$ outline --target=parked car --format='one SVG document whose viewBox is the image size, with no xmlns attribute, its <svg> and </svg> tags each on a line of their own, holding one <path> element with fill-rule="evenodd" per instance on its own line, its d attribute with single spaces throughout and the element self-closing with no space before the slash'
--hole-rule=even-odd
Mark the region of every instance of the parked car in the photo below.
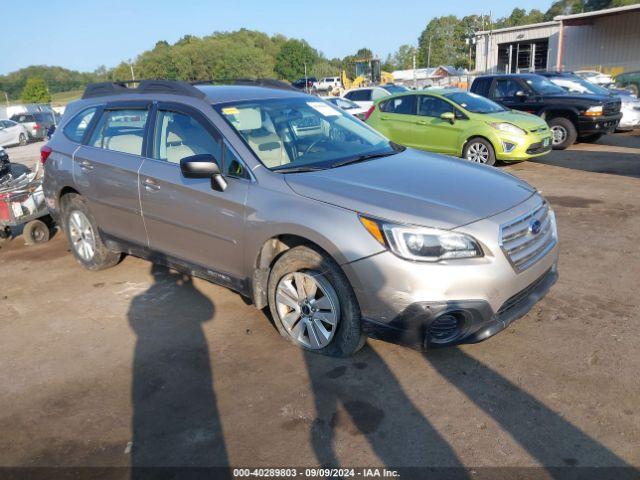
<svg viewBox="0 0 640 480">
<path fill-rule="evenodd" d="M 345 92 L 342 97 L 354 102 L 363 108 L 370 109 L 373 105 L 374 101 L 397 93 L 401 93 L 410 90 L 404 86 L 394 85 L 383 85 L 381 86 L 374 86 L 351 89 Z"/>
<path fill-rule="evenodd" d="M 302 77 L 293 82 L 292 81 L 292 86 L 297 89 L 310 91 L 314 87 L 317 82 L 316 77 Z"/>
<path fill-rule="evenodd" d="M 338 97 L 324 96 L 323 99 L 343 110 L 360 119 L 364 121 L 367 109 L 360 106 L 356 103 L 352 101 L 345 98 Z"/>
<path fill-rule="evenodd" d="M 578 76 L 590 82 L 603 87 L 607 87 L 614 84 L 614 82 L 611 75 L 592 70 L 580 70 L 573 72 Z"/>
<path fill-rule="evenodd" d="M 318 98 L 297 91 L 253 86 L 193 86 L 182 82 L 143 81 L 133 90 L 107 84 L 90 85 L 80 100 L 69 104 L 60 127 L 42 151 L 45 197 L 52 215 L 61 222 L 76 260 L 91 271 L 116 266 L 124 252 L 151 259 L 232 288 L 261 308 L 268 306 L 279 334 L 302 348 L 327 355 L 347 356 L 361 348 L 367 335 L 426 348 L 484 340 L 526 313 L 548 290 L 557 278 L 558 243 L 554 213 L 545 199 L 526 182 L 495 169 L 443 156 L 433 155 L 394 144 L 361 121 Z M 297 136 L 298 125 L 322 125 L 312 134 Z"/>
<path fill-rule="evenodd" d="M 498 104 L 481 96 L 458 89 L 431 89 L 391 96 L 377 101 L 376 106 L 368 115 L 366 122 L 394 142 L 410 147 L 457 156 L 475 162 L 491 165 L 497 160 L 508 161 L 519 161 L 546 154 L 551 150 L 551 133 L 545 121 L 538 117 L 524 112 L 510 111 Z"/>
<path fill-rule="evenodd" d="M 29 134 L 26 127 L 14 121 L 4 119 L 6 120 L 0 120 L 0 146 L 26 145 L 29 137 Z"/>
<path fill-rule="evenodd" d="M 571 93 L 591 95 L 607 95 L 614 99 L 618 98 L 622 101 L 621 108 L 622 117 L 617 127 L 616 131 L 626 131 L 640 127 L 640 101 L 627 90 L 623 89 L 607 88 L 594 84 L 570 72 L 547 72 L 541 74 L 548 78 L 554 83 Z M 597 140 L 599 137 L 596 135 L 591 137 L 591 141 Z"/>
<path fill-rule="evenodd" d="M 4 148 L 0 146 L 0 182 L 11 170 L 9 156 Z"/>
<path fill-rule="evenodd" d="M 543 76 L 536 74 L 505 74 L 501 75 L 489 75 L 478 77 L 472 82 L 471 91 L 491 99 L 510 109 L 521 110 L 541 116 L 550 127 L 553 135 L 553 149 L 564 149 L 573 144 L 578 138 L 582 141 L 594 141 L 602 135 L 615 131 L 621 118 L 621 101 L 608 95 L 591 95 L 570 93 Z"/>
<path fill-rule="evenodd" d="M 616 86 L 622 88 L 628 88 L 636 97 L 640 97 L 640 71 L 633 72 L 626 72 L 615 76 L 614 81 Z"/>
<path fill-rule="evenodd" d="M 331 92 L 335 90 L 339 90 L 342 86 L 341 80 L 339 76 L 335 76 L 331 77 L 325 77 L 321 79 L 315 85 L 315 89 L 321 92 Z"/>
<path fill-rule="evenodd" d="M 55 125 L 55 119 L 52 112 L 45 111 L 41 112 L 16 114 L 11 117 L 12 121 L 22 124 L 26 129 L 30 139 L 37 140 L 42 140 L 46 138 L 50 126 Z"/>
</svg>

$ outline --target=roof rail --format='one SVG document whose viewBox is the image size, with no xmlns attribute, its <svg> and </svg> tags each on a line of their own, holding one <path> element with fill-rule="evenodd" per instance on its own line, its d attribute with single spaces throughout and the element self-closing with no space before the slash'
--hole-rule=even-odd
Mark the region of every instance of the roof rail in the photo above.
<svg viewBox="0 0 640 480">
<path fill-rule="evenodd" d="M 205 98 L 206 94 L 187 82 L 166 80 L 130 80 L 128 81 L 105 82 L 89 84 L 86 88 L 83 94 L 82 99 L 113 95 L 132 93 L 136 94 L 159 93 L 189 96 L 196 98 Z M 138 84 L 138 87 L 128 87 L 129 84 Z"/>
<path fill-rule="evenodd" d="M 232 85 L 255 86 L 278 89 L 289 90 L 296 90 L 293 86 L 286 82 L 274 79 L 263 78 L 259 79 L 241 78 L 229 78 L 227 79 L 215 79 L 203 80 L 191 82 L 192 85 L 201 85 L 205 84 L 220 85 Z"/>
</svg>

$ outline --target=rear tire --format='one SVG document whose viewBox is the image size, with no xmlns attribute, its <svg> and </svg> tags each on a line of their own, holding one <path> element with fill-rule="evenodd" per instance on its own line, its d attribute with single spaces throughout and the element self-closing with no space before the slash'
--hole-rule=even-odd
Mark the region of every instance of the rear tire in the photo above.
<svg viewBox="0 0 640 480">
<path fill-rule="evenodd" d="M 366 339 L 361 330 L 361 319 L 360 310 L 353 290 L 346 277 L 338 265 L 327 255 L 311 247 L 305 246 L 297 246 L 285 252 L 276 262 L 269 276 L 268 289 L 269 307 L 277 329 L 284 338 L 307 351 L 335 357 L 347 357 L 352 355 L 364 345 Z"/>
<path fill-rule="evenodd" d="M 491 166 L 495 165 L 496 160 L 494 148 L 488 140 L 478 137 L 474 137 L 466 142 L 463 152 L 463 158 L 472 162 Z"/>
<path fill-rule="evenodd" d="M 113 251 L 107 248 L 100 236 L 98 226 L 83 197 L 77 194 L 68 194 L 63 197 L 63 227 L 67 237 L 70 249 L 78 262 L 88 270 L 97 271 L 115 266 L 121 260 L 121 253 Z"/>
<path fill-rule="evenodd" d="M 547 122 L 552 132 L 552 137 L 553 149 L 558 150 L 563 150 L 574 144 L 577 138 L 577 133 L 576 128 L 572 121 L 564 117 L 555 117 Z"/>
<path fill-rule="evenodd" d="M 50 232 L 49 228 L 46 223 L 40 220 L 33 220 L 25 224 L 23 231 L 23 235 L 24 239 L 26 245 L 33 245 L 42 243 L 46 243 L 50 238 Z"/>
</svg>

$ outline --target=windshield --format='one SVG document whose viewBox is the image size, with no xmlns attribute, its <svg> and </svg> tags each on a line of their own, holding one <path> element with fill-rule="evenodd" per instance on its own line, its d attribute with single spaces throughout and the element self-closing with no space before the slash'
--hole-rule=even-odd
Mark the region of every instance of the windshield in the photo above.
<svg viewBox="0 0 640 480">
<path fill-rule="evenodd" d="M 410 90 L 406 87 L 401 85 L 385 85 L 381 87 L 386 90 L 388 92 L 392 94 L 401 93 L 405 92 Z"/>
<path fill-rule="evenodd" d="M 354 159 L 361 160 L 366 157 L 392 154 L 397 151 L 389 141 L 359 120 L 326 102 L 303 97 L 304 98 L 271 99 L 257 100 L 213 106 L 240 135 L 264 165 L 272 171 L 284 170 L 325 169 Z"/>
<path fill-rule="evenodd" d="M 338 97 L 333 97 L 335 98 L 328 99 L 328 101 L 335 105 L 344 110 L 358 109 L 361 108 L 359 105 L 354 102 L 350 100 Z"/>
<path fill-rule="evenodd" d="M 533 76 L 525 78 L 526 83 L 534 90 L 534 92 L 540 95 L 549 95 L 564 94 L 565 90 L 552 82 L 546 78 L 541 76 Z"/>
<path fill-rule="evenodd" d="M 455 92 L 442 95 L 446 98 L 450 100 L 466 110 L 473 113 L 485 114 L 505 111 L 505 108 L 494 102 L 486 98 L 476 94 L 468 92 Z"/>
<path fill-rule="evenodd" d="M 610 91 L 604 88 L 594 84 L 582 78 L 576 76 L 574 77 L 552 77 L 551 81 L 555 84 L 572 93 L 605 95 L 610 95 Z"/>
</svg>

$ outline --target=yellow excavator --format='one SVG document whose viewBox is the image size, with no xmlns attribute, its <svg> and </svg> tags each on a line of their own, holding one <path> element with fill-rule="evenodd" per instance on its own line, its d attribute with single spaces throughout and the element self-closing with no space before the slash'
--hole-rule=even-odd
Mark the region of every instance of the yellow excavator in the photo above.
<svg viewBox="0 0 640 480">
<path fill-rule="evenodd" d="M 367 58 L 365 59 L 359 59 L 355 60 L 355 68 L 356 76 L 354 79 L 350 79 L 345 70 L 342 71 L 341 76 L 342 85 L 344 90 L 347 90 L 373 84 L 378 84 L 382 85 L 394 82 L 394 78 L 391 73 L 381 70 L 380 65 L 380 59 Z"/>
</svg>

